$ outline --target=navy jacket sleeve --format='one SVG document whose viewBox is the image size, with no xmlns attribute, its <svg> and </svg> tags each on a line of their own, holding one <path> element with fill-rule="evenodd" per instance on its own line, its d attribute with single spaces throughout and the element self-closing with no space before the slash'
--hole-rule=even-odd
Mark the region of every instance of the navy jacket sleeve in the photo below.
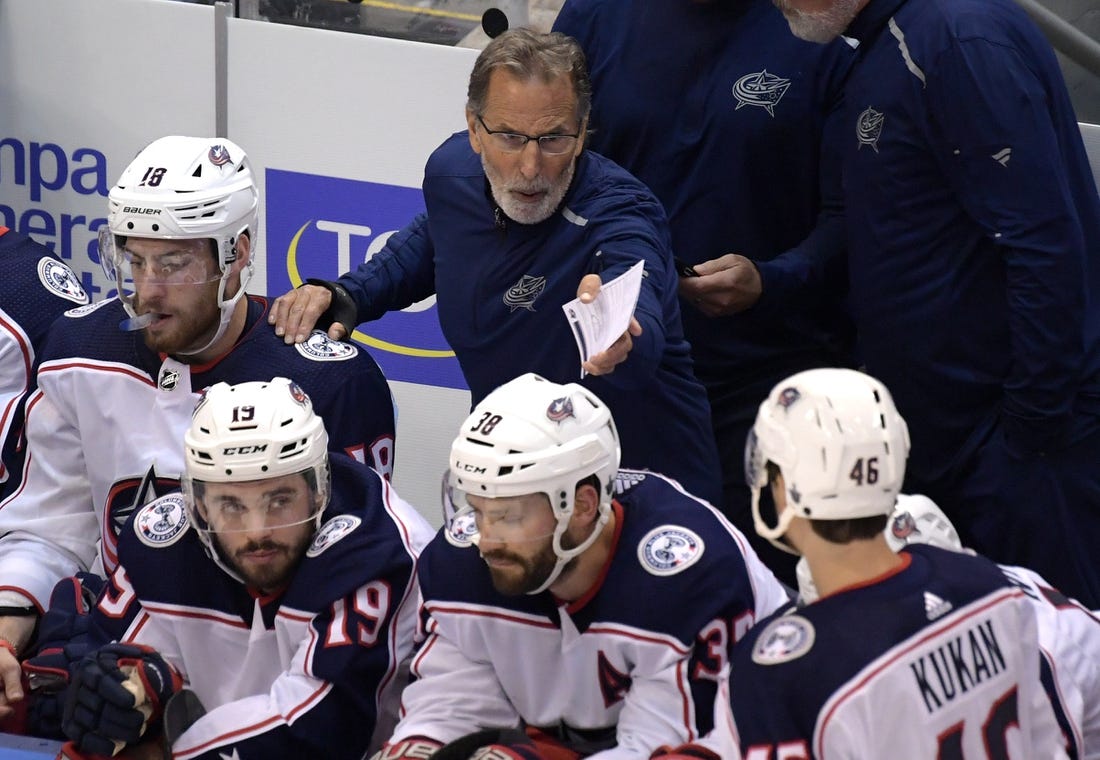
<svg viewBox="0 0 1100 760">
<path fill-rule="evenodd" d="M 933 134 L 946 175 L 965 212 L 975 220 L 1004 256 L 1011 339 L 1011 369 L 1005 382 L 1002 423 L 1010 444 L 1016 450 L 1040 450 L 1060 447 L 1068 427 L 1084 355 L 1084 337 L 1087 302 L 1085 290 L 1085 243 L 1080 221 L 1070 192 L 1057 134 L 1050 115 L 1049 92 L 1035 68 L 1035 56 L 977 31 L 961 36 L 928 73 L 927 87 Z"/>
<path fill-rule="evenodd" d="M 362 322 L 379 318 L 388 311 L 404 308 L 435 293 L 434 276 L 434 250 L 428 228 L 426 213 L 421 213 L 402 229 L 394 233 L 387 241 L 383 249 L 356 269 L 341 276 L 338 281 L 349 293 L 356 303 L 358 319 Z"/>
</svg>

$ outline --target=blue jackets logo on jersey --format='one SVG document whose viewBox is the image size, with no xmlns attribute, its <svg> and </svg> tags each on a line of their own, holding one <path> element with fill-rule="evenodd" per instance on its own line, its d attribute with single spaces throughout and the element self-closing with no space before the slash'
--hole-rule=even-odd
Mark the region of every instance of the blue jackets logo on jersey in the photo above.
<svg viewBox="0 0 1100 760">
<path fill-rule="evenodd" d="M 652 574 L 662 576 L 670 575 L 680 572 L 696 562 L 703 555 L 704 545 L 702 540 L 695 532 L 679 526 L 665 525 L 652 530 L 643 537 L 638 549 L 638 556 L 644 568 Z"/>
<path fill-rule="evenodd" d="M 105 511 L 109 518 L 112 536 L 118 536 L 129 518 L 133 514 L 140 508 L 162 496 L 179 489 L 179 479 L 172 477 L 157 476 L 154 463 L 141 479 L 132 478 L 116 481 L 110 492 Z"/>
<path fill-rule="evenodd" d="M 355 530 L 361 523 L 361 518 L 351 515 L 339 515 L 329 520 L 320 528 L 306 552 L 306 557 L 315 557 L 319 555 L 331 546 Z"/>
<path fill-rule="evenodd" d="M 815 629 L 810 621 L 800 615 L 787 615 L 774 619 L 758 637 L 752 651 L 752 660 L 761 665 L 773 665 L 790 661 L 802 656 L 812 648 L 815 640 Z"/>
<path fill-rule="evenodd" d="M 39 278 L 44 287 L 61 297 L 82 305 L 88 303 L 89 298 L 74 272 L 64 263 L 48 257 L 39 260 L 37 268 Z"/>
<path fill-rule="evenodd" d="M 542 276 L 525 275 L 508 289 L 503 297 L 504 304 L 510 307 L 512 312 L 520 308 L 524 308 L 530 311 L 535 311 L 533 304 L 546 287 L 546 278 Z"/>
<path fill-rule="evenodd" d="M 856 128 L 858 144 L 857 149 L 861 149 L 863 145 L 870 145 L 877 154 L 878 148 L 877 144 L 883 130 L 885 115 L 869 107 L 858 115 Z"/>
<path fill-rule="evenodd" d="M 134 529 L 137 536 L 143 544 L 153 547 L 167 547 L 177 542 L 186 532 L 188 525 L 187 515 L 182 495 L 178 493 L 172 493 L 146 505 L 138 512 L 134 522 Z"/>
<path fill-rule="evenodd" d="M 774 117 L 774 109 L 790 86 L 791 80 L 768 73 L 766 69 L 759 72 L 751 73 L 739 78 L 732 88 L 732 92 L 738 103 L 735 110 L 739 110 L 745 105 L 760 107 L 767 111 L 770 116 Z"/>
<path fill-rule="evenodd" d="M 317 360 L 332 360 L 339 361 L 354 358 L 358 353 L 358 348 L 351 344 L 331 340 L 323 330 L 314 330 L 305 342 L 296 345 L 297 350 L 305 357 Z"/>
</svg>

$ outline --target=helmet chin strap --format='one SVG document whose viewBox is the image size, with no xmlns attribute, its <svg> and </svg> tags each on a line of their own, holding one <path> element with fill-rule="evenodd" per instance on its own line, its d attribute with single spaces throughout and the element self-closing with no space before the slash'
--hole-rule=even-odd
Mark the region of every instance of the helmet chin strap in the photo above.
<svg viewBox="0 0 1100 760">
<path fill-rule="evenodd" d="M 599 515 L 589 535 L 579 544 L 571 549 L 564 549 L 561 545 L 561 540 L 567 528 L 568 520 L 559 521 L 553 537 L 553 546 L 555 554 L 558 558 L 554 567 L 542 585 L 528 593 L 532 595 L 538 594 L 546 590 L 558 579 L 566 564 L 589 548 L 601 534 L 604 527 L 609 522 L 611 507 L 610 502 L 602 502 L 599 508 Z"/>
<path fill-rule="evenodd" d="M 758 535 L 766 539 L 774 546 L 784 552 L 797 556 L 802 555 L 793 547 L 780 539 L 786 533 L 791 522 L 795 515 L 793 510 L 789 508 L 780 515 L 774 528 L 768 526 L 761 515 L 759 504 L 761 491 L 761 487 L 753 487 L 752 492 L 752 511 L 754 522 L 754 527 Z"/>
<path fill-rule="evenodd" d="M 224 335 L 233 316 L 237 304 L 245 294 L 247 285 L 253 274 L 253 263 L 251 257 L 240 273 L 240 285 L 235 295 L 228 299 L 224 297 L 225 291 L 231 272 L 231 267 L 224 272 L 220 280 L 218 294 L 220 314 L 219 326 L 212 338 L 201 348 L 177 352 L 181 356 L 192 356 L 200 354 L 218 342 Z"/>
</svg>

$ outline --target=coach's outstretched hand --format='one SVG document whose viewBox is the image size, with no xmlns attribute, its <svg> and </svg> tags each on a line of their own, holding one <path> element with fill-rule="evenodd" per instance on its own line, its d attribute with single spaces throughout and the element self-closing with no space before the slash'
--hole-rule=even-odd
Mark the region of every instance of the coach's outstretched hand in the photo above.
<svg viewBox="0 0 1100 760">
<path fill-rule="evenodd" d="M 591 375 L 604 375 L 613 372 L 618 365 L 627 359 L 633 347 L 633 338 L 642 335 L 642 327 L 636 318 L 631 317 L 628 329 L 606 350 L 590 357 L 588 361 L 582 362 L 583 369 Z M 601 277 L 597 274 L 587 274 L 581 279 L 577 292 L 577 296 L 583 303 L 591 303 L 598 295 L 602 285 Z"/>
</svg>

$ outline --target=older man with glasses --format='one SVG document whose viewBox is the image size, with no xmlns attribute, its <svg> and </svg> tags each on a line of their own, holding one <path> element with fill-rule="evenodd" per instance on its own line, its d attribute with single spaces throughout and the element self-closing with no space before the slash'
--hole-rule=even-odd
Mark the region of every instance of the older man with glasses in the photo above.
<svg viewBox="0 0 1100 760">
<path fill-rule="evenodd" d="M 575 297 L 591 302 L 603 284 L 641 260 L 645 274 L 631 325 L 609 349 L 586 360 L 583 384 L 603 398 L 619 421 L 625 466 L 666 472 L 694 494 L 718 504 L 721 496 L 720 472 L 705 390 L 694 376 L 677 300 L 677 283 L 666 216 L 659 202 L 643 184 L 614 163 L 584 149 L 591 94 L 583 53 L 573 38 L 518 29 L 502 33 L 482 51 L 471 73 L 466 110 L 468 131 L 453 135 L 428 158 L 423 186 L 427 211 L 391 237 L 382 251 L 335 282 L 314 281 L 277 299 L 270 320 L 288 343 L 303 341 L 318 319 L 333 338 L 346 336 L 355 325 L 436 294 L 442 331 L 456 354 L 476 404 L 498 385 L 528 371 L 558 382 L 576 381 L 582 369 L 571 328 L 560 307 Z"/>
</svg>

